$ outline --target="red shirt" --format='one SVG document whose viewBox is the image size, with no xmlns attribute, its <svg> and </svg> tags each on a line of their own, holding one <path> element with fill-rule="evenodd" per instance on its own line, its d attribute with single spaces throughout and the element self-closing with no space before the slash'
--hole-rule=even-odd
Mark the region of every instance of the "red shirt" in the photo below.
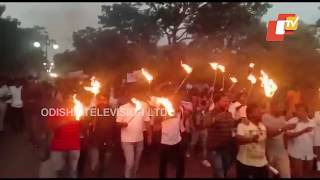
<svg viewBox="0 0 320 180">
<path fill-rule="evenodd" d="M 55 116 L 57 117 L 49 117 L 49 121 L 69 121 L 69 122 L 55 129 L 54 131 L 53 140 L 52 138 L 50 149 L 54 151 L 63 151 L 76 150 L 80 150 L 80 122 L 73 119 L 75 118 L 66 116 L 64 117 L 59 116 L 61 117 Z"/>
</svg>

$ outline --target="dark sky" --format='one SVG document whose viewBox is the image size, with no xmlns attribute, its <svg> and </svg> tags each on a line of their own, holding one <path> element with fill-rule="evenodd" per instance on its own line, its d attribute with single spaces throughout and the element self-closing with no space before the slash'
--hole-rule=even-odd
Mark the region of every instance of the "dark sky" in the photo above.
<svg viewBox="0 0 320 180">
<path fill-rule="evenodd" d="M 6 10 L 3 16 L 10 16 L 19 19 L 22 27 L 31 27 L 35 25 L 44 26 L 48 31 L 50 37 L 56 40 L 61 47 L 58 52 L 62 52 L 66 49 L 72 49 L 72 33 L 87 26 L 98 27 L 98 16 L 101 11 L 101 4 L 111 4 L 109 3 L 77 3 L 74 2 L 70 3 L 1 3 L 6 5 Z M 274 5 L 263 18 L 264 22 L 270 19 L 275 19 L 279 13 L 297 13 L 300 19 L 308 23 L 313 23 L 320 18 L 320 10 L 317 8 L 320 7 L 320 2 L 318 3 L 270 3 Z M 51 57 L 54 52 L 50 52 Z"/>
</svg>

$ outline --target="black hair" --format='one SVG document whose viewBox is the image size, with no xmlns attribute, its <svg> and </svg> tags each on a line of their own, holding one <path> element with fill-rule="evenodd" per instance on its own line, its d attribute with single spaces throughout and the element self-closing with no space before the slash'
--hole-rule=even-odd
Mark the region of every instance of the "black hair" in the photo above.
<svg viewBox="0 0 320 180">
<path fill-rule="evenodd" d="M 199 90 L 197 88 L 193 87 L 190 91 L 190 95 L 193 96 L 199 96 Z"/>
<path fill-rule="evenodd" d="M 222 92 L 221 93 L 217 93 L 214 98 L 214 102 L 216 103 L 217 102 L 223 97 L 227 97 L 227 94 Z"/>
<path fill-rule="evenodd" d="M 248 96 L 248 93 L 244 91 L 243 92 L 239 92 L 236 96 L 235 99 L 238 100 L 243 96 Z"/>
<path fill-rule="evenodd" d="M 309 109 L 307 105 L 302 103 L 298 103 L 300 104 L 296 104 L 295 107 L 296 109 L 301 108 L 303 108 L 307 113 L 309 110 Z"/>
<path fill-rule="evenodd" d="M 256 103 L 250 103 L 252 104 L 248 104 L 246 110 L 246 112 L 247 116 L 251 115 L 251 114 L 255 109 L 260 108 L 261 108 L 261 105 Z"/>
</svg>

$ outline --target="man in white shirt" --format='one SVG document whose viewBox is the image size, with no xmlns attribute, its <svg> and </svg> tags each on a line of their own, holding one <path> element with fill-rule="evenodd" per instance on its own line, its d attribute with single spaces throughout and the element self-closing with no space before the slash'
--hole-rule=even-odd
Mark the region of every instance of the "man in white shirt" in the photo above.
<svg viewBox="0 0 320 180">
<path fill-rule="evenodd" d="M 266 155 L 266 140 L 267 136 L 266 127 L 261 123 L 262 113 L 262 108 L 257 105 L 249 105 L 247 108 L 248 119 L 243 119 L 239 124 L 237 128 L 237 135 L 236 135 L 239 145 L 239 152 L 238 150 L 236 169 L 238 178 L 268 178 L 268 163 Z"/>
<path fill-rule="evenodd" d="M 267 142 L 267 154 L 269 163 L 279 171 L 280 178 L 291 178 L 290 168 L 290 164 L 288 154 L 285 146 L 284 137 L 284 132 L 295 128 L 295 124 L 288 124 L 284 115 L 284 104 L 277 102 L 271 102 L 270 113 L 265 113 L 262 117 L 262 123 L 266 126 L 268 135 Z"/>
<path fill-rule="evenodd" d="M 10 97 L 10 92 L 8 86 L 7 86 L 5 81 L 3 78 L 0 83 L 0 132 L 3 132 L 4 130 L 4 120 L 7 108 L 7 106 L 6 99 L 7 101 Z"/>
<path fill-rule="evenodd" d="M 22 87 L 23 87 L 21 82 L 22 81 L 18 79 L 14 80 L 14 81 L 13 85 L 9 86 L 10 95 L 12 96 L 11 101 L 11 103 L 9 111 L 10 111 L 9 114 L 10 120 L 12 121 L 13 129 L 17 132 L 19 133 L 22 132 L 24 126 L 23 113 L 23 102 L 21 97 Z"/>
<path fill-rule="evenodd" d="M 246 108 L 247 108 L 246 104 L 247 100 L 247 93 L 239 93 L 235 99 L 235 101 L 231 103 L 228 110 L 232 115 L 233 118 L 238 121 L 239 120 L 242 118 L 246 118 L 247 117 L 246 112 Z"/>
<path fill-rule="evenodd" d="M 150 120 L 147 109 L 147 105 L 142 101 L 138 100 L 143 105 L 138 109 L 135 104 L 131 101 L 119 107 L 117 113 L 117 117 L 116 122 L 121 128 L 121 142 L 126 162 L 125 167 L 125 178 L 135 178 L 139 165 L 141 154 L 143 150 L 143 135 L 144 127 L 146 127 L 148 132 L 148 144 L 151 144 L 151 129 L 149 124 Z"/>
<path fill-rule="evenodd" d="M 314 155 L 313 149 L 314 143 L 314 126 L 313 122 L 309 119 L 307 114 L 308 110 L 307 106 L 302 104 L 297 104 L 295 110 L 296 117 L 292 118 L 287 122 L 291 123 L 296 124 L 295 129 L 286 132 L 286 136 L 288 140 L 288 152 L 290 157 L 290 161 L 292 170 L 292 175 L 294 178 L 299 177 L 297 178 L 304 177 L 309 177 L 311 172 L 313 163 Z"/>
<path fill-rule="evenodd" d="M 167 172 L 167 168 L 168 164 L 170 161 L 175 163 L 176 167 L 176 177 L 179 178 L 183 178 L 184 176 L 185 165 L 184 156 L 184 151 L 181 140 L 182 140 L 181 132 L 182 128 L 182 113 L 181 115 L 182 109 L 179 110 L 179 108 L 174 108 L 178 111 L 176 111 L 174 116 L 170 117 L 170 116 L 163 117 L 161 121 L 161 134 L 160 157 L 159 174 L 160 178 L 166 178 Z"/>
<path fill-rule="evenodd" d="M 316 156 L 317 160 L 317 171 L 320 171 L 320 111 L 315 112 L 314 110 L 310 110 L 310 115 L 309 115 L 313 122 L 315 126 L 314 131 L 314 152 Z"/>
</svg>

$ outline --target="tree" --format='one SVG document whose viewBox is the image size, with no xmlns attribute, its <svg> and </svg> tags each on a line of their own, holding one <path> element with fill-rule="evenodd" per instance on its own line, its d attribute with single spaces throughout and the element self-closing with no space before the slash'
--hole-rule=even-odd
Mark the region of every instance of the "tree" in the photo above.
<svg viewBox="0 0 320 180">
<path fill-rule="evenodd" d="M 162 33 L 167 39 L 169 45 L 176 44 L 185 40 L 192 39 L 192 37 L 188 36 L 187 29 L 188 25 L 192 24 L 194 19 L 197 15 L 198 9 L 201 3 L 189 2 L 169 2 L 171 3 L 165 2 L 167 3 L 146 3 L 146 4 L 150 10 L 152 15 L 155 19 Z"/>
<path fill-rule="evenodd" d="M 33 42 L 37 40 L 42 37 L 42 33 L 39 31 L 39 27 L 29 28 L 19 28 L 20 23 L 17 19 L 9 17 L 4 18 L 0 17 L 0 68 L 0 72 L 6 74 L 25 75 L 34 72 L 40 73 L 43 70 L 42 65 L 43 55 L 42 51 L 33 47 Z M 0 6 L 0 15 L 4 12 L 5 8 L 4 6 Z"/>
<path fill-rule="evenodd" d="M 103 5 L 102 8 L 102 15 L 98 17 L 99 19 L 99 23 L 104 27 L 102 28 L 111 30 L 114 29 L 118 33 L 125 36 L 129 41 L 143 45 L 156 44 L 160 37 L 160 33 L 158 27 L 154 18 L 150 13 L 150 9 L 141 9 L 142 5 L 141 3 L 119 3 L 121 4 Z"/>
<path fill-rule="evenodd" d="M 6 9 L 4 5 L 0 5 L 0 17 L 1 17 L 5 10 Z"/>
<path fill-rule="evenodd" d="M 213 3 L 207 3 L 198 10 L 198 14 L 195 19 L 193 24 L 188 27 L 188 31 L 193 34 L 199 37 L 207 36 L 210 41 L 219 41 L 226 47 L 230 47 L 240 40 L 246 37 L 247 28 L 248 26 L 257 25 L 260 23 L 261 18 L 267 11 L 271 6 L 270 4 L 266 3 L 247 2 L 245 3 Z"/>
</svg>

